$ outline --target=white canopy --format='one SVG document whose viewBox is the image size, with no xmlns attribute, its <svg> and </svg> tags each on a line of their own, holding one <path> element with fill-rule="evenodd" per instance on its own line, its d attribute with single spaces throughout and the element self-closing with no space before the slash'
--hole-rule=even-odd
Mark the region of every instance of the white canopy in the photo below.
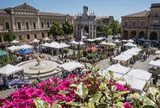
<svg viewBox="0 0 160 108">
<path fill-rule="evenodd" d="M 35 39 L 31 42 L 34 43 L 39 43 L 41 41 L 39 40 Z"/>
<path fill-rule="evenodd" d="M 130 49 L 124 52 L 125 54 L 134 55 L 139 55 L 137 54 L 139 53 L 134 50 Z"/>
<path fill-rule="evenodd" d="M 85 39 L 90 42 L 96 41 L 95 40 L 95 39 Z"/>
<path fill-rule="evenodd" d="M 94 39 L 96 40 L 100 41 L 98 40 L 103 40 L 105 38 L 103 37 L 98 37 Z"/>
<path fill-rule="evenodd" d="M 32 49 L 33 47 L 33 46 L 26 44 L 24 45 L 19 46 L 22 48 L 20 49 Z"/>
<path fill-rule="evenodd" d="M 158 50 L 154 53 L 159 54 L 160 54 L 160 50 Z"/>
<path fill-rule="evenodd" d="M 71 71 L 75 70 L 77 68 L 84 68 L 84 65 L 77 62 L 68 62 L 70 63 L 65 63 L 59 66 L 60 68 L 61 66 L 64 70 Z"/>
<path fill-rule="evenodd" d="M 53 43 L 48 44 L 50 43 L 40 44 L 43 46 L 57 49 L 65 48 L 71 46 L 64 43 L 60 43 L 60 44 L 57 42 L 51 42 Z"/>
<path fill-rule="evenodd" d="M 137 52 L 138 52 L 142 50 L 143 49 L 137 48 L 139 47 L 130 48 L 134 51 Z"/>
<path fill-rule="evenodd" d="M 142 38 L 138 40 L 142 41 L 145 41 L 147 39 Z"/>
<path fill-rule="evenodd" d="M 81 45 L 82 45 L 86 44 L 85 43 L 81 41 L 79 42 L 77 43 Z"/>
<path fill-rule="evenodd" d="M 146 82 L 145 80 L 136 79 L 136 78 L 124 75 L 123 77 L 126 81 L 126 82 L 120 81 L 116 82 L 123 85 L 125 85 L 127 81 L 127 85 L 128 84 L 131 85 L 131 88 L 134 89 L 142 91 L 145 86 Z"/>
<path fill-rule="evenodd" d="M 148 64 L 150 65 L 160 67 L 160 60 L 157 60 L 153 61 L 153 60 Z"/>
<path fill-rule="evenodd" d="M 126 75 L 132 77 L 142 80 L 146 80 L 147 81 L 151 78 L 152 74 L 146 71 L 139 69 L 133 69 L 129 71 Z"/>
<path fill-rule="evenodd" d="M 22 48 L 19 46 L 13 46 L 6 48 L 11 51 L 21 50 L 20 49 Z"/>
<path fill-rule="evenodd" d="M 20 42 L 16 40 L 12 40 L 14 41 L 11 41 L 11 43 L 18 43 Z"/>
<path fill-rule="evenodd" d="M 42 39 L 46 41 L 50 40 L 47 36 L 46 38 Z"/>
<path fill-rule="evenodd" d="M 86 39 L 86 36 L 82 36 L 83 39 Z"/>
<path fill-rule="evenodd" d="M 99 44 L 102 45 L 106 45 L 107 44 L 106 41 L 103 41 Z"/>
<path fill-rule="evenodd" d="M 107 67 L 108 72 L 110 70 L 117 73 L 125 75 L 123 74 L 125 74 L 131 69 L 123 66 L 122 66 L 118 63 L 119 64 L 115 64 L 111 66 L 108 68 Z"/>
<path fill-rule="evenodd" d="M 120 43 L 121 41 L 120 42 L 117 38 L 115 41 L 115 43 Z"/>
<path fill-rule="evenodd" d="M 70 42 L 70 44 L 74 44 L 74 45 L 79 43 L 74 40 Z"/>
<path fill-rule="evenodd" d="M 0 69 L 0 74 L 8 76 L 15 73 L 23 70 L 23 68 L 21 67 L 19 67 L 8 64 L 9 65 L 7 65 Z"/>
<path fill-rule="evenodd" d="M 105 74 L 108 74 L 109 76 L 108 72 L 110 71 L 105 70 L 103 71 L 101 71 L 100 75 L 107 78 L 110 77 Z M 114 71 L 114 78 L 122 78 L 123 75 L 118 73 L 115 73 Z"/>
<path fill-rule="evenodd" d="M 43 43 L 45 44 L 41 44 L 42 46 L 47 47 L 51 44 L 48 43 Z"/>
<path fill-rule="evenodd" d="M 122 61 L 126 61 L 130 59 L 131 57 L 132 59 L 132 55 L 128 55 L 128 54 L 123 53 L 121 54 L 120 55 L 115 57 L 116 58 L 112 58 L 115 60 Z"/>
<path fill-rule="evenodd" d="M 131 43 L 127 43 L 125 44 L 124 45 L 124 46 L 135 47 L 138 45 Z"/>
<path fill-rule="evenodd" d="M 127 40 L 123 39 L 124 40 L 120 40 L 123 42 L 127 42 Z"/>
<path fill-rule="evenodd" d="M 130 40 L 129 38 L 128 43 L 133 43 L 134 42 L 131 38 Z"/>
</svg>

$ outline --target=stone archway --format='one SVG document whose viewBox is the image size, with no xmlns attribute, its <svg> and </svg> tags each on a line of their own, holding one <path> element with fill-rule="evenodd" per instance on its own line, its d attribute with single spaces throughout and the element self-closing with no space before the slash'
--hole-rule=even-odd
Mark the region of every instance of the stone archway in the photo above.
<svg viewBox="0 0 160 108">
<path fill-rule="evenodd" d="M 150 40 L 157 40 L 157 33 L 155 32 L 151 32 L 150 36 Z"/>
<path fill-rule="evenodd" d="M 136 36 L 136 31 L 132 31 L 131 34 L 131 38 L 135 38 Z"/>
<path fill-rule="evenodd" d="M 123 34 L 124 39 L 128 39 L 128 31 L 125 30 L 124 29 Z"/>
<path fill-rule="evenodd" d="M 139 32 L 139 38 L 143 38 L 145 35 L 144 31 L 140 31 L 142 32 Z"/>
</svg>

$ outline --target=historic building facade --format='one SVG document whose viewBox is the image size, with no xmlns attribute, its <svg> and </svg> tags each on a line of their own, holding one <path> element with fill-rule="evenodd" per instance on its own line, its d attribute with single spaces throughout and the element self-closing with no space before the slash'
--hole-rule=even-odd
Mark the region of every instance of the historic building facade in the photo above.
<svg viewBox="0 0 160 108">
<path fill-rule="evenodd" d="M 136 38 L 141 38 L 143 37 L 151 40 L 155 40 L 160 41 L 160 3 L 153 3 L 155 4 L 151 4 L 150 11 L 144 11 L 128 15 L 123 16 L 121 17 L 122 19 L 121 23 L 122 25 L 122 38 L 126 39 L 133 38 L 138 37 Z"/>
<path fill-rule="evenodd" d="M 25 3 L 24 4 L 17 6 L 16 6 L 12 8 L 0 9 L 0 43 L 2 43 L 4 42 L 3 37 L 3 35 L 6 31 L 7 33 L 9 29 L 11 29 L 13 33 L 17 36 L 16 39 L 22 42 L 31 41 L 29 40 L 37 39 L 41 39 L 45 37 L 48 37 L 49 35 L 48 31 L 52 25 L 53 21 L 56 21 L 60 23 L 64 23 L 66 21 L 71 21 L 69 22 L 73 23 L 73 16 L 57 13 L 40 12 L 35 8 Z"/>
</svg>

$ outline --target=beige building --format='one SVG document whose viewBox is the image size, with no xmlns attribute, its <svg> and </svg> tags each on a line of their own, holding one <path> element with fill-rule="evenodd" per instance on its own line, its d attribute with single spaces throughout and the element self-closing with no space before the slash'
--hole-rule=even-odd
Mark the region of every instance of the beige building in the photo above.
<svg viewBox="0 0 160 108">
<path fill-rule="evenodd" d="M 106 15 L 108 16 L 97 16 L 96 19 L 97 24 L 109 23 L 114 20 L 114 17 L 112 16 Z"/>
<path fill-rule="evenodd" d="M 160 41 L 160 3 L 154 3 L 156 4 L 152 4 L 150 8 L 150 11 L 146 11 L 146 10 L 144 11 L 132 14 L 123 16 L 121 17 L 122 19 L 121 23 L 122 25 L 122 37 L 126 39 L 133 38 L 138 37 L 136 38 L 140 38 L 144 37 L 151 40 L 155 40 Z"/>
<path fill-rule="evenodd" d="M 41 39 L 49 36 L 48 32 L 50 28 L 52 25 L 53 21 L 56 21 L 60 23 L 64 23 L 66 20 L 71 22 L 72 24 L 73 22 L 73 16 L 57 13 L 39 12 L 40 11 L 31 6 L 25 3 L 24 4 L 13 7 L 12 8 L 0 9 L 0 43 L 2 43 L 4 42 L 3 37 L 3 33 L 7 32 L 10 28 L 16 36 L 16 40 L 18 40 L 22 42 L 28 42 L 36 38 L 37 39 Z"/>
</svg>

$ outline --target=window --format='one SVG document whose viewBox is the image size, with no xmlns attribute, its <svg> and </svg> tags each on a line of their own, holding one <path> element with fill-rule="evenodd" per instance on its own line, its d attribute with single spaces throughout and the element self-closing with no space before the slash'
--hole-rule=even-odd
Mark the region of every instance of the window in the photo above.
<svg viewBox="0 0 160 108">
<path fill-rule="evenodd" d="M 9 22 L 7 22 L 5 23 L 6 27 L 6 30 L 10 29 L 9 28 Z"/>
<path fill-rule="evenodd" d="M 158 24 L 158 20 L 153 20 L 153 24 L 156 25 Z"/>
<path fill-rule="evenodd" d="M 48 31 L 48 37 L 50 37 L 50 33 Z"/>
<path fill-rule="evenodd" d="M 145 26 L 145 21 L 142 21 L 141 24 L 141 26 Z"/>
<path fill-rule="evenodd" d="M 22 40 L 22 35 L 19 35 L 19 40 Z"/>
<path fill-rule="evenodd" d="M 35 30 L 36 28 L 36 22 L 33 22 L 33 26 Z"/>
<path fill-rule="evenodd" d="M 42 38 L 44 38 L 44 33 L 42 33 Z"/>
<path fill-rule="evenodd" d="M 21 30 L 21 23 L 19 22 L 17 23 L 18 27 L 18 30 Z"/>
<path fill-rule="evenodd" d="M 50 26 L 48 21 L 47 24 L 48 29 Z"/>
<path fill-rule="evenodd" d="M 43 29 L 44 25 L 43 22 L 41 22 L 41 26 Z"/>
<path fill-rule="evenodd" d="M 37 35 L 35 34 L 34 33 L 34 38 L 37 39 Z"/>
<path fill-rule="evenodd" d="M 26 22 L 26 29 L 29 30 L 29 24 L 30 23 Z"/>
<path fill-rule="evenodd" d="M 136 22 L 134 21 L 132 22 L 133 26 L 136 26 Z"/>
<path fill-rule="evenodd" d="M 27 35 L 27 39 L 30 39 L 30 35 L 28 33 Z"/>
<path fill-rule="evenodd" d="M 128 25 L 128 21 L 125 21 L 125 24 L 123 25 L 127 26 Z"/>
</svg>

